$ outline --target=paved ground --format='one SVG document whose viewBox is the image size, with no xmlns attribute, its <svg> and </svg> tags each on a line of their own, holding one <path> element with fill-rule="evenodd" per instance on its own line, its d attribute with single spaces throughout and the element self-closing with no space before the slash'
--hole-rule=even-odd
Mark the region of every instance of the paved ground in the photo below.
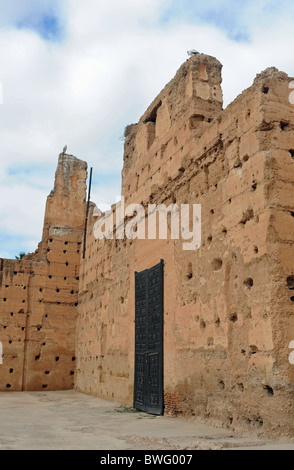
<svg viewBox="0 0 294 470">
<path fill-rule="evenodd" d="M 275 442 L 255 439 L 247 436 L 239 437 L 224 429 L 220 429 L 197 422 L 187 422 L 181 419 L 165 417 L 156 417 L 139 412 L 134 412 L 120 404 L 106 401 L 79 393 L 75 391 L 59 391 L 55 392 L 0 392 L 0 450 L 137 450 L 183 450 L 230 449 L 235 450 L 248 449 L 263 450 L 274 449 L 294 450 L 294 442 L 280 441 Z"/>
</svg>

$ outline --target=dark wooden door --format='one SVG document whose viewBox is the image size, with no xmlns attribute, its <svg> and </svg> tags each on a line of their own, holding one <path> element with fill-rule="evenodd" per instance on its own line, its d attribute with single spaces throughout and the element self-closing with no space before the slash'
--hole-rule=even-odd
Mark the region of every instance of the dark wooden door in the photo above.
<svg viewBox="0 0 294 470">
<path fill-rule="evenodd" d="M 153 414 L 159 415 L 163 414 L 163 259 L 160 263 L 147 270 L 135 273 L 135 366 L 134 389 L 134 408 Z"/>
</svg>

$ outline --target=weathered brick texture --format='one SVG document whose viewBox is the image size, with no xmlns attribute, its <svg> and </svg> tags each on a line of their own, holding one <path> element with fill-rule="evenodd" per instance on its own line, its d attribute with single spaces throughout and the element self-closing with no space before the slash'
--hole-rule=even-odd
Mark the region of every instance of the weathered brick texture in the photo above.
<svg viewBox="0 0 294 470">
<path fill-rule="evenodd" d="M 3 346 L 3 363 L 0 367 L 0 390 L 4 391 L 69 389 L 73 387 L 75 368 L 75 344 L 79 275 L 80 255 L 82 248 L 83 223 L 85 211 L 86 180 L 86 164 L 72 156 L 60 154 L 54 189 L 48 197 L 47 201 L 42 241 L 35 253 L 26 256 L 21 260 L 1 260 L 0 281 L 0 340 Z"/>
<path fill-rule="evenodd" d="M 226 109 L 222 110 L 221 65 L 215 58 L 200 54 L 187 60 L 150 106 L 138 123 L 126 127 L 122 192 L 125 203 L 152 204 L 202 204 L 201 248 L 191 251 L 183 251 L 183 240 L 96 239 L 93 230 L 97 217 L 91 203 L 85 259 L 80 255 L 85 208 L 85 164 L 76 162 L 76 182 L 62 177 L 64 165 L 60 162 L 56 180 L 62 182 L 47 204 L 43 239 L 37 253 L 21 262 L 2 260 L 0 330 L 6 361 L 0 370 L 2 391 L 9 382 L 13 389 L 41 389 L 51 374 L 57 376 L 51 386 L 70 386 L 73 380 L 76 390 L 132 405 L 134 384 L 134 273 L 149 268 L 164 259 L 164 401 L 166 414 L 209 418 L 236 429 L 245 427 L 269 435 L 286 434 L 294 436 L 293 418 L 294 400 L 294 367 L 289 361 L 289 344 L 294 337 L 294 107 L 289 101 L 289 76 L 272 67 L 257 75 L 253 85 L 236 98 Z M 71 251 L 68 257 L 63 252 L 66 240 Z M 19 368 L 9 372 L 15 358 Z M 6 295 L 6 283 L 14 294 Z M 60 356 L 60 363 L 55 363 L 55 356 Z"/>
</svg>

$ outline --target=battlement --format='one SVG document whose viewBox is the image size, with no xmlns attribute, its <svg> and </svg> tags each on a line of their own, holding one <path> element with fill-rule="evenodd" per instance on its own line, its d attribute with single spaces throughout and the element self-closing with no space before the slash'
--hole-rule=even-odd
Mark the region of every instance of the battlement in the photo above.
<svg viewBox="0 0 294 470">
<path fill-rule="evenodd" d="M 122 195 L 127 198 L 131 195 L 140 199 L 138 192 L 141 180 L 146 181 L 146 174 L 152 176 L 161 170 L 172 156 L 180 153 L 183 146 L 191 136 L 197 140 L 205 132 L 222 109 L 221 71 L 222 66 L 217 59 L 203 54 L 190 57 L 180 68 L 173 79 L 168 83 L 148 108 L 137 124 L 129 125 L 125 131 L 124 166 L 122 173 Z"/>
</svg>

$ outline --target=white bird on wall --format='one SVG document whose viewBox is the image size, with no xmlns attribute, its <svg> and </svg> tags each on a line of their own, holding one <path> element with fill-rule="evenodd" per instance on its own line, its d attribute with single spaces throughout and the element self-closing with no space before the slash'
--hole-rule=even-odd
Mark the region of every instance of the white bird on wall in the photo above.
<svg viewBox="0 0 294 470">
<path fill-rule="evenodd" d="M 194 49 L 190 50 L 187 51 L 188 56 L 192 57 L 191 56 L 199 54 L 199 52 Z"/>
</svg>

